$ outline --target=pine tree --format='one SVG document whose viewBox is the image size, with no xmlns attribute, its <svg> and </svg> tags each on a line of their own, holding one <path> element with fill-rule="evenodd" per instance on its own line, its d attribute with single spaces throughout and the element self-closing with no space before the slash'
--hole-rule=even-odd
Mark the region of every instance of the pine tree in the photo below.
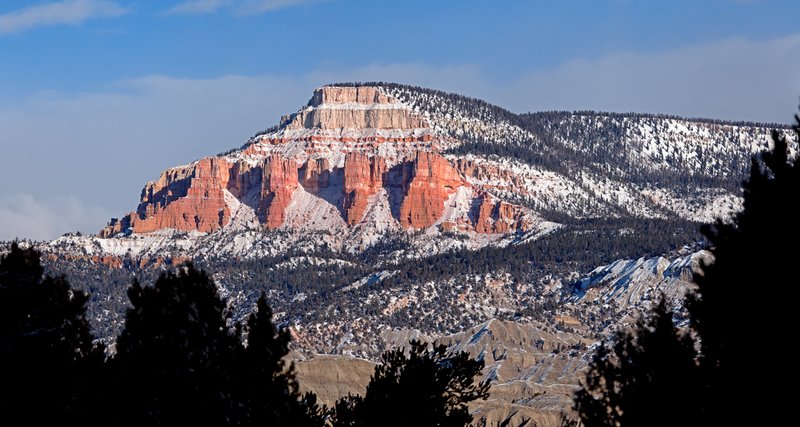
<svg viewBox="0 0 800 427">
<path fill-rule="evenodd" d="M 239 383 L 243 392 L 241 421 L 243 425 L 288 425 L 300 427 L 324 426 L 324 410 L 316 404 L 316 397 L 312 392 L 300 397 L 293 364 L 287 365 L 285 359 L 289 352 L 288 346 L 291 339 L 288 329 L 277 329 L 272 321 L 272 311 L 263 295 L 257 301 L 257 310 L 249 316 L 247 323 L 247 345 L 243 353 Z"/>
<path fill-rule="evenodd" d="M 700 425 L 701 403 L 699 368 L 695 360 L 694 341 L 689 334 L 678 330 L 673 324 L 672 316 L 663 299 L 655 309 L 649 321 L 640 320 L 632 332 L 619 333 L 611 345 L 600 344 L 589 367 L 584 387 L 575 394 L 575 407 L 586 427 L 605 426 L 657 426 Z"/>
<path fill-rule="evenodd" d="M 153 426 L 206 425 L 224 426 L 231 425 L 234 401 L 232 370 L 240 347 L 239 335 L 229 328 L 225 302 L 219 297 L 216 287 L 207 274 L 190 265 L 175 272 L 162 273 L 153 287 L 143 287 L 135 281 L 128 292 L 132 307 L 128 311 L 124 329 L 118 339 L 114 358 L 111 367 L 121 395 L 114 423 L 118 425 L 149 425 Z"/>
<path fill-rule="evenodd" d="M 230 318 L 225 300 L 219 296 L 216 286 L 206 273 L 189 265 L 176 272 L 163 273 L 152 287 L 143 287 L 135 281 L 129 291 L 132 308 L 128 311 L 124 330 L 118 339 L 116 355 L 110 363 L 114 381 L 121 394 L 113 413 L 113 424 L 127 426 L 140 425 L 167 426 L 184 425 L 247 426 L 288 425 L 304 427 L 324 425 L 324 410 L 317 405 L 316 396 L 310 393 L 300 397 L 292 368 L 285 365 L 290 335 L 286 329 L 278 330 L 272 322 L 272 310 L 263 297 L 258 300 L 257 309 L 247 320 L 247 346 L 243 345 L 241 325 L 234 325 Z"/>
<path fill-rule="evenodd" d="M 772 372 L 770 368 L 781 358 L 775 345 L 793 335 L 792 299 L 785 296 L 796 282 L 797 245 L 800 240 L 800 228 L 797 221 L 797 202 L 800 197 L 800 168 L 797 161 L 790 157 L 790 145 L 796 153 L 800 131 L 800 117 L 796 117 L 797 124 L 793 127 L 795 142 L 790 142 L 783 133 L 773 132 L 774 148 L 753 159 L 749 179 L 744 185 L 744 209 L 729 222 L 719 221 L 703 230 L 709 241 L 713 261 L 703 267 L 695 277 L 699 292 L 687 301 L 693 327 L 700 338 L 702 366 L 707 375 L 707 422 L 714 424 L 731 422 L 755 425 L 779 421 L 790 407 L 789 396 L 773 392 L 776 384 L 783 375 L 790 379 L 792 368 L 781 374 Z M 761 342 L 771 343 L 767 347 L 756 345 Z"/>
<path fill-rule="evenodd" d="M 22 249 L 16 242 L 11 245 L 10 252 L 0 259 L 0 379 L 0 425 L 45 425 L 56 426 L 85 425 L 89 422 L 91 406 L 91 392 L 103 359 L 103 347 L 93 345 L 86 314 L 87 295 L 80 291 L 73 290 L 63 277 L 44 276 L 40 253 L 32 248 Z"/>
<path fill-rule="evenodd" d="M 475 377 L 479 375 L 484 365 L 482 361 L 474 360 L 465 352 L 449 353 L 443 344 L 429 349 L 427 344 L 413 340 L 406 356 L 404 349 L 385 351 L 367 387 L 365 397 L 349 396 L 339 401 L 335 407 L 334 426 L 466 426 L 473 420 L 466 406 L 469 402 L 488 397 L 489 384 L 485 382 L 475 383 Z"/>
<path fill-rule="evenodd" d="M 601 346 L 594 357 L 584 387 L 576 395 L 575 406 L 586 426 L 691 425 L 780 425 L 790 419 L 792 393 L 775 393 L 781 381 L 794 385 L 792 367 L 776 373 L 772 367 L 782 357 L 772 345 L 792 336 L 791 298 L 784 296 L 794 283 L 800 228 L 796 223 L 797 201 L 800 196 L 800 169 L 791 154 L 797 150 L 800 133 L 800 116 L 793 129 L 796 141 L 790 142 L 781 132 L 773 132 L 773 149 L 753 158 L 749 179 L 744 184 L 744 207 L 729 222 L 719 221 L 702 229 L 710 242 L 711 263 L 704 264 L 694 278 L 698 286 L 696 293 L 688 294 L 687 303 L 691 329 L 684 333 L 677 331 L 662 303 L 647 326 L 640 322 L 633 333 L 620 335 L 612 347 Z M 757 347 L 754 337 L 771 345 Z M 697 342 L 690 339 L 689 332 L 697 336 Z"/>
</svg>

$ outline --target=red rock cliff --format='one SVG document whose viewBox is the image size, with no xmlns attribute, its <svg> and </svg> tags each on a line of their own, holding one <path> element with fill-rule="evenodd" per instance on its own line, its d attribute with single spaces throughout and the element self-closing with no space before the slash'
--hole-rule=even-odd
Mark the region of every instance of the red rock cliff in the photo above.
<svg viewBox="0 0 800 427">
<path fill-rule="evenodd" d="M 423 117 L 375 87 L 327 87 L 317 90 L 306 108 L 288 118 L 279 130 L 263 136 L 244 149 L 225 156 L 207 158 L 192 164 L 165 171 L 158 180 L 145 185 L 137 211 L 112 222 L 99 233 L 106 238 L 122 232 L 146 233 L 165 228 L 187 231 L 214 232 L 231 222 L 231 209 L 226 201 L 226 191 L 239 202 L 250 207 L 264 228 L 292 227 L 304 224 L 286 224 L 287 218 L 307 218 L 315 212 L 340 212 L 344 224 L 355 226 L 363 220 L 366 211 L 382 196 L 385 208 L 376 210 L 387 216 L 380 221 L 395 221 L 405 228 L 422 229 L 432 226 L 442 219 L 447 203 L 459 187 L 471 187 L 464 176 L 479 177 L 486 181 L 494 171 L 479 168 L 471 161 L 456 160 L 454 164 L 438 153 L 435 134 Z M 484 233 L 505 233 L 526 229 L 524 209 L 471 189 L 463 194 L 475 195 L 472 201 L 461 201 L 459 206 L 472 206 L 470 212 L 450 210 L 447 222 L 442 227 Z M 306 209 L 302 215 L 286 216 L 289 209 Z M 333 204 L 334 211 L 328 206 L 314 207 L 314 204 Z M 302 198 L 292 204 L 298 193 Z"/>
<path fill-rule="evenodd" d="M 371 157 L 360 153 L 349 153 L 345 159 L 344 168 L 344 205 L 345 219 L 349 225 L 354 225 L 360 221 L 367 207 L 370 197 L 383 188 L 384 176 L 387 172 L 386 162 L 381 158 L 376 156 Z"/>
<path fill-rule="evenodd" d="M 121 227 L 130 227 L 134 233 L 146 233 L 165 228 L 187 231 L 195 230 L 203 232 L 212 232 L 226 225 L 230 218 L 230 212 L 225 202 L 223 190 L 228 184 L 230 164 L 226 160 L 218 158 L 207 158 L 187 167 L 168 170 L 155 182 L 149 183 L 143 190 L 140 204 L 136 212 L 131 213 L 121 221 L 114 221 L 100 232 L 101 236 L 106 237 L 125 230 Z"/>
<path fill-rule="evenodd" d="M 448 160 L 436 153 L 419 151 L 410 168 L 405 169 L 403 179 L 405 190 L 405 195 L 400 210 L 400 224 L 407 228 L 426 228 L 434 224 L 442 215 L 447 200 L 457 187 L 467 184 Z"/>
<path fill-rule="evenodd" d="M 263 169 L 264 173 L 262 183 L 261 197 L 257 212 L 260 219 L 267 229 L 276 229 L 284 223 L 285 211 L 291 200 L 294 192 L 298 186 L 298 165 L 291 159 L 284 159 L 278 155 L 272 155 Z"/>
<path fill-rule="evenodd" d="M 525 221 L 523 208 L 492 197 L 487 193 L 482 193 L 476 200 L 477 208 L 473 214 L 474 222 L 474 230 L 479 233 L 507 233 L 527 230 L 530 225 Z"/>
</svg>

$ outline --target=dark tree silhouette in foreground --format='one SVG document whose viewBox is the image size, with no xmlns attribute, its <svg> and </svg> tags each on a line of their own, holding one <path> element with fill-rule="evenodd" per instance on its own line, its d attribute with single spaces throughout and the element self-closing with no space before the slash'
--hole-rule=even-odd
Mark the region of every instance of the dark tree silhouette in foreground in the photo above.
<svg viewBox="0 0 800 427">
<path fill-rule="evenodd" d="M 670 315 L 661 303 L 649 324 L 639 323 L 633 334 L 622 334 L 611 348 L 600 347 L 591 364 L 585 386 L 576 395 L 575 406 L 586 426 L 689 425 L 768 425 L 785 423 L 791 411 L 792 393 L 776 393 L 780 379 L 794 387 L 792 367 L 776 373 L 771 367 L 782 359 L 773 346 L 792 336 L 791 299 L 785 295 L 797 281 L 796 274 L 800 228 L 797 223 L 797 201 L 800 196 L 800 169 L 790 155 L 790 142 L 777 130 L 773 135 L 774 148 L 753 159 L 749 180 L 744 183 L 744 209 L 727 223 L 719 221 L 703 230 L 709 241 L 713 262 L 703 265 L 694 278 L 699 288 L 686 298 L 691 328 L 683 334 L 673 326 Z M 793 129 L 796 139 L 800 134 L 800 116 Z M 687 336 L 691 332 L 698 338 L 696 343 Z"/>
<path fill-rule="evenodd" d="M 315 394 L 309 393 L 300 398 L 293 365 L 287 366 L 285 359 L 289 351 L 288 346 L 291 339 L 288 329 L 277 330 L 272 321 L 272 311 L 262 294 L 257 303 L 257 310 L 249 316 L 247 323 L 247 345 L 243 353 L 239 384 L 241 388 L 243 401 L 242 425 L 288 425 L 300 427 L 307 426 L 322 426 L 325 422 L 323 409 L 318 407 Z"/>
<path fill-rule="evenodd" d="M 764 425 L 781 420 L 791 409 L 790 394 L 775 393 L 775 386 L 783 380 L 794 385 L 792 367 L 777 373 L 771 368 L 785 356 L 778 352 L 777 344 L 791 338 L 796 320 L 793 315 L 794 300 L 786 296 L 798 282 L 797 274 L 800 234 L 797 205 L 800 198 L 800 168 L 797 160 L 789 157 L 789 146 L 797 150 L 800 133 L 800 116 L 796 116 L 797 124 L 793 127 L 795 142 L 790 142 L 782 132 L 773 132 L 774 149 L 753 159 L 749 180 L 744 183 L 744 209 L 729 223 L 718 222 L 704 229 L 714 260 L 694 276 L 699 292 L 687 300 L 692 326 L 700 338 L 701 354 L 700 360 L 707 379 L 706 410 L 707 422 L 713 424 L 732 422 L 744 425 Z"/>
<path fill-rule="evenodd" d="M 316 406 L 316 397 L 310 394 L 300 399 L 292 370 L 286 371 L 283 359 L 288 353 L 289 334 L 286 330 L 277 331 L 272 321 L 272 312 L 263 296 L 258 303 L 258 310 L 247 321 L 248 346 L 242 344 L 241 327 L 234 326 L 228 315 L 227 304 L 218 294 L 216 286 L 206 273 L 189 265 L 177 271 L 162 274 L 153 287 L 143 287 L 136 281 L 128 292 L 133 307 L 128 311 L 125 327 L 118 340 L 117 353 L 111 363 L 111 369 L 122 393 L 113 421 L 119 425 L 190 425 L 239 426 L 272 425 L 323 426 L 322 410 Z"/>
<path fill-rule="evenodd" d="M 85 314 L 87 296 L 81 291 L 73 290 L 64 278 L 45 276 L 39 252 L 31 248 L 21 249 L 15 241 L 0 263 L 0 425 L 47 425 L 51 426 L 84 425 L 88 423 L 92 392 L 103 357 L 103 349 L 94 346 Z"/>
<path fill-rule="evenodd" d="M 404 349 L 390 350 L 383 353 L 381 360 L 367 387 L 365 396 L 347 396 L 336 403 L 333 426 L 466 426 L 473 420 L 466 407 L 469 402 L 488 397 L 489 382 L 476 383 L 475 379 L 480 373 L 484 365 L 483 361 L 473 360 L 466 352 L 448 353 L 444 344 L 429 349 L 427 344 L 414 340 L 406 357 Z"/>
<path fill-rule="evenodd" d="M 699 379 L 699 368 L 695 360 L 694 342 L 688 334 L 680 331 L 674 326 L 671 313 L 662 299 L 649 321 L 640 320 L 632 332 L 619 333 L 611 346 L 599 346 L 592 362 L 583 388 L 576 393 L 575 406 L 585 426 L 628 426 L 661 425 L 665 426 L 692 425 L 691 420 L 699 420 L 700 412 L 699 398 L 702 385 Z"/>
<path fill-rule="evenodd" d="M 128 292 L 132 307 L 128 311 L 124 329 L 117 341 L 116 354 L 112 362 L 112 368 L 122 392 L 114 421 L 121 425 L 213 425 L 220 426 L 229 425 L 233 402 L 231 370 L 239 343 L 238 336 L 228 328 L 225 302 L 218 296 L 216 287 L 207 274 L 190 266 L 176 272 L 163 273 L 152 287 L 143 287 L 135 281 Z"/>
</svg>

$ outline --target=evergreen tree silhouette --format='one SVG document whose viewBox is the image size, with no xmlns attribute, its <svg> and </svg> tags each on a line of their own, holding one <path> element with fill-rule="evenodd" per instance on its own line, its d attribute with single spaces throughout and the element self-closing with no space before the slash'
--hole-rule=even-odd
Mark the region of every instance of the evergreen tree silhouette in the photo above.
<svg viewBox="0 0 800 427">
<path fill-rule="evenodd" d="M 489 382 L 475 383 L 475 377 L 479 375 L 484 365 L 483 361 L 473 360 L 463 351 L 451 355 L 443 344 L 429 349 L 427 344 L 413 340 L 406 356 L 404 349 L 385 351 L 367 387 L 365 397 L 349 396 L 337 402 L 333 418 L 333 426 L 466 426 L 473 420 L 466 407 L 469 402 L 488 397 Z"/>
<path fill-rule="evenodd" d="M 300 397 L 293 369 L 285 364 L 290 336 L 287 330 L 277 330 L 272 321 L 272 311 L 263 296 L 258 300 L 257 309 L 249 318 L 246 325 L 247 345 L 242 344 L 241 325 L 234 325 L 229 316 L 225 300 L 219 296 L 216 286 L 206 273 L 189 264 L 175 272 L 163 273 L 152 287 L 143 287 L 135 281 L 128 292 L 133 307 L 128 311 L 124 330 L 118 339 L 116 355 L 110 363 L 110 370 L 122 394 L 113 409 L 113 424 L 124 426 L 144 425 L 163 426 L 194 425 L 237 426 L 324 426 L 324 409 L 317 405 L 316 396 L 310 393 Z"/>
<path fill-rule="evenodd" d="M 229 328 L 225 301 L 220 298 L 214 284 L 207 274 L 189 265 L 176 272 L 163 273 L 156 281 L 154 287 L 143 287 L 135 281 L 128 292 L 132 307 L 128 311 L 124 328 L 118 339 L 112 366 L 121 394 L 113 423 L 119 425 L 156 426 L 201 425 L 225 426 L 234 423 L 232 418 L 234 401 L 232 370 L 240 347 L 239 335 Z"/>
<path fill-rule="evenodd" d="M 796 116 L 793 143 L 784 134 L 774 131 L 772 137 L 774 148 L 753 159 L 749 179 L 744 184 L 744 208 L 728 224 L 721 221 L 704 228 L 713 258 L 694 278 L 699 291 L 687 301 L 693 327 L 700 338 L 701 362 L 707 377 L 707 393 L 704 399 L 708 403 L 706 422 L 716 424 L 731 422 L 756 425 L 780 421 L 791 407 L 787 395 L 773 393 L 777 378 L 769 370 L 780 357 L 775 354 L 777 349 L 758 345 L 756 341 L 776 344 L 792 335 L 791 326 L 796 323 L 792 315 L 792 299 L 785 296 L 796 282 L 798 251 L 800 236 L 796 208 L 800 195 L 800 170 L 797 160 L 790 158 L 790 146 L 797 151 L 800 132 L 800 117 Z"/>
<path fill-rule="evenodd" d="M 337 400 L 332 411 L 332 423 L 334 427 L 359 427 L 366 426 L 366 409 L 364 406 L 364 398 L 359 395 L 348 394 L 348 395 Z"/>
<path fill-rule="evenodd" d="M 60 426 L 87 425 L 90 421 L 91 393 L 103 359 L 103 347 L 94 346 L 85 314 L 87 295 L 78 290 L 73 290 L 64 278 L 45 276 L 40 253 L 32 248 L 22 249 L 15 241 L 7 254 L 0 259 L 0 390 L 0 425 L 39 425 Z"/>
<path fill-rule="evenodd" d="M 285 358 L 289 352 L 288 346 L 291 339 L 288 329 L 277 329 L 272 321 L 272 311 L 263 294 L 257 302 L 257 310 L 249 316 L 247 323 L 247 345 L 244 350 L 241 364 L 240 381 L 243 401 L 241 419 L 242 425 L 263 426 L 275 425 L 308 426 L 321 426 L 325 425 L 324 410 L 317 405 L 315 394 L 309 393 L 302 397 L 299 393 L 293 365 L 286 366 Z"/>
<path fill-rule="evenodd" d="M 698 366 L 695 360 L 696 353 L 693 340 L 689 334 L 681 332 L 674 326 L 671 315 L 663 299 L 655 309 L 649 321 L 640 320 L 632 332 L 624 332 L 617 335 L 610 347 L 603 344 L 599 346 L 590 365 L 583 388 L 575 394 L 575 407 L 586 427 L 603 426 L 658 426 L 699 425 L 702 403 L 700 402 L 702 385 Z"/>
<path fill-rule="evenodd" d="M 792 367 L 775 374 L 771 368 L 779 358 L 774 348 L 759 346 L 753 339 L 757 336 L 761 342 L 776 343 L 792 335 L 791 299 L 784 295 L 795 282 L 797 247 L 800 237 L 796 216 L 796 204 L 800 194 L 800 168 L 790 154 L 797 151 L 800 132 L 800 117 L 796 116 L 793 143 L 777 131 L 773 132 L 773 149 L 753 158 L 749 179 L 744 184 L 744 208 L 728 222 L 719 221 L 702 229 L 709 241 L 712 261 L 703 265 L 693 277 L 699 288 L 686 297 L 691 329 L 683 333 L 677 331 L 662 301 L 648 324 L 639 323 L 635 332 L 618 336 L 613 347 L 600 346 L 591 364 L 584 388 L 576 393 L 575 406 L 585 426 L 692 425 L 762 425 L 783 424 L 790 418 L 792 393 L 775 393 L 780 378 L 787 378 L 793 386 Z M 691 332 L 697 337 L 696 342 L 689 337 Z"/>
</svg>

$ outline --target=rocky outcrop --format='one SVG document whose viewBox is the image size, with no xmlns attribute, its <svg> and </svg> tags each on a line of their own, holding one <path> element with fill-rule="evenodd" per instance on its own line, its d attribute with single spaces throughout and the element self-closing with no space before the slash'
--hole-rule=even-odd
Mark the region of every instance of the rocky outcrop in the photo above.
<svg viewBox="0 0 800 427">
<path fill-rule="evenodd" d="M 375 364 L 366 360 L 340 356 L 333 356 L 321 355 L 310 359 L 297 361 L 295 365 L 297 377 L 301 393 L 311 391 L 315 393 L 321 404 L 331 407 L 335 405 L 336 401 L 347 395 L 364 395 L 371 376 L 374 372 Z"/>
<path fill-rule="evenodd" d="M 255 165 L 242 161 L 232 162 L 229 172 L 228 189 L 233 196 L 245 203 L 252 206 L 256 206 L 257 202 L 260 198 L 264 172 L 263 161 Z"/>
<path fill-rule="evenodd" d="M 105 227 L 98 232 L 98 236 L 102 238 L 109 238 L 128 231 L 130 229 L 131 217 L 132 213 L 121 218 L 111 218 Z"/>
<path fill-rule="evenodd" d="M 388 96 L 371 87 L 324 87 L 316 90 L 310 103 L 309 107 L 288 118 L 285 126 L 286 130 L 317 129 L 410 129 L 428 127 L 427 122 L 418 115 L 412 114 L 411 110 Z"/>
<path fill-rule="evenodd" d="M 245 214 L 255 218 L 265 229 L 316 227 L 349 227 L 365 230 L 371 227 L 357 227 L 365 220 L 383 224 L 381 230 L 392 228 L 423 229 L 435 226 L 447 231 L 474 231 L 480 233 L 509 233 L 526 229 L 525 210 L 473 189 L 466 177 L 487 172 L 470 163 L 448 160 L 439 153 L 435 134 L 424 117 L 377 88 L 371 87 L 325 87 L 317 90 L 306 108 L 287 118 L 279 130 L 259 137 L 247 147 L 223 156 L 206 158 L 192 164 L 167 170 L 156 180 L 145 185 L 137 211 L 119 219 L 114 219 L 99 233 L 104 238 L 123 233 L 150 233 L 164 228 L 209 233 L 227 226 L 242 205 L 251 208 Z M 461 187 L 470 189 L 459 193 L 458 210 L 449 209 L 448 218 L 443 218 L 448 202 Z"/>
<path fill-rule="evenodd" d="M 520 207 L 495 198 L 487 193 L 484 193 L 474 200 L 473 215 L 470 215 L 474 222 L 474 230 L 479 233 L 507 233 L 519 231 L 526 231 L 529 225 L 525 219 L 525 211 Z"/>
<path fill-rule="evenodd" d="M 227 224 L 230 218 L 230 212 L 224 200 L 224 190 L 228 184 L 230 164 L 225 160 L 218 158 L 207 158 L 185 167 L 172 169 L 163 173 L 158 181 L 148 183 L 142 191 L 141 202 L 137 210 L 121 220 L 114 220 L 100 232 L 101 236 L 109 236 L 124 231 L 123 227 L 128 228 L 137 233 L 147 233 L 165 228 L 187 231 L 213 232 Z"/>
<path fill-rule="evenodd" d="M 315 90 L 312 98 L 309 104 L 314 107 L 325 105 L 331 105 L 352 103 L 367 104 L 399 104 L 395 99 L 383 93 L 374 87 L 357 87 L 335 86 L 327 86 Z"/>
<path fill-rule="evenodd" d="M 299 178 L 304 188 L 308 191 L 314 194 L 318 194 L 329 187 L 331 182 L 331 167 L 328 159 L 323 158 L 321 159 L 309 159 L 302 167 L 299 171 Z"/>
<path fill-rule="evenodd" d="M 447 159 L 436 153 L 419 151 L 412 163 L 404 171 L 403 179 L 405 194 L 400 210 L 400 224 L 407 228 L 426 228 L 432 225 L 441 217 L 445 207 L 445 203 L 456 188 L 466 184 L 459 174 Z"/>
<path fill-rule="evenodd" d="M 298 166 L 292 159 L 284 159 L 278 155 L 273 155 L 268 160 L 264 168 L 264 174 L 262 184 L 261 197 L 258 206 L 257 213 L 260 219 L 267 229 L 275 229 L 283 225 L 287 207 L 291 200 L 294 192 L 298 186 Z"/>
<path fill-rule="evenodd" d="M 383 188 L 384 176 L 387 172 L 386 162 L 382 158 L 375 156 L 371 157 L 360 153 L 349 153 L 346 158 L 344 164 L 344 205 L 345 219 L 349 225 L 354 225 L 360 221 L 369 203 L 369 198 Z"/>
<path fill-rule="evenodd" d="M 528 194 L 524 189 L 525 185 L 523 178 L 513 173 L 507 169 L 503 169 L 493 165 L 487 164 L 479 164 L 471 159 L 458 158 L 454 160 L 454 165 L 458 171 L 466 177 L 475 179 L 484 182 L 508 182 L 514 185 L 510 188 L 505 188 L 501 186 L 493 185 L 487 186 L 492 188 L 511 189 L 519 193 Z"/>
</svg>

